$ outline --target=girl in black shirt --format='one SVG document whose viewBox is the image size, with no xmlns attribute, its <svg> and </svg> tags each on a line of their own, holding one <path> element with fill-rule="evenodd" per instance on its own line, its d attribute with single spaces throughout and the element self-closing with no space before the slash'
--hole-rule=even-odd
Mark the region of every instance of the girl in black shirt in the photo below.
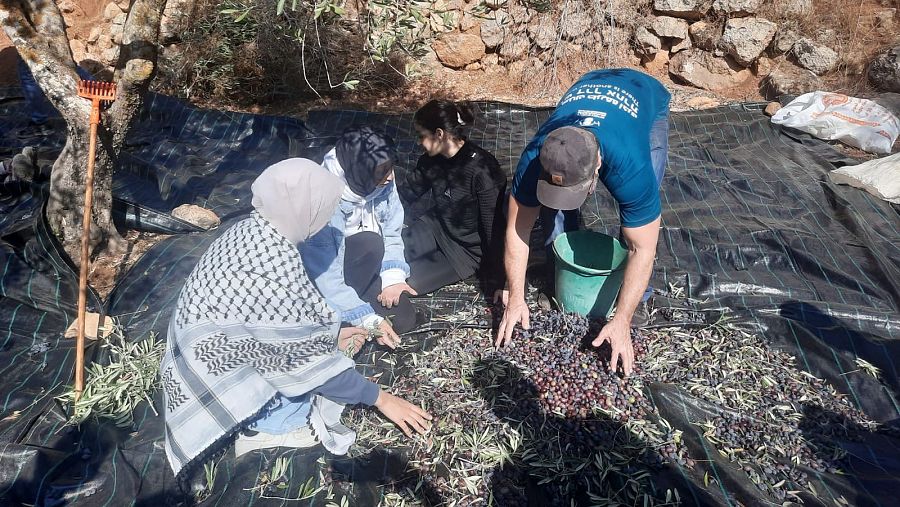
<svg viewBox="0 0 900 507">
<path fill-rule="evenodd" d="M 504 220 L 501 207 L 507 180 L 496 158 L 466 138 L 474 120 L 473 112 L 466 106 L 448 101 L 432 100 L 416 112 L 414 119 L 420 143 L 426 152 L 419 158 L 416 168 L 398 188 L 407 208 L 410 225 L 403 231 L 406 258 L 411 270 L 408 284 L 421 295 L 472 276 L 477 271 L 487 294 L 492 294 L 494 289 L 502 287 L 504 276 L 502 261 Z"/>
</svg>

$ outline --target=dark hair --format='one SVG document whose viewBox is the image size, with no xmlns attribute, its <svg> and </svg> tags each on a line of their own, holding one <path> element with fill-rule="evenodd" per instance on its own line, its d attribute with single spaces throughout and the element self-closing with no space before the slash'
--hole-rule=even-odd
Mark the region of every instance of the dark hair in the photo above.
<svg viewBox="0 0 900 507">
<path fill-rule="evenodd" d="M 465 140 L 474 122 L 474 115 L 472 110 L 468 105 L 445 100 L 431 100 L 423 106 L 415 113 L 414 120 L 416 124 L 433 133 L 439 128 L 456 138 Z"/>
</svg>

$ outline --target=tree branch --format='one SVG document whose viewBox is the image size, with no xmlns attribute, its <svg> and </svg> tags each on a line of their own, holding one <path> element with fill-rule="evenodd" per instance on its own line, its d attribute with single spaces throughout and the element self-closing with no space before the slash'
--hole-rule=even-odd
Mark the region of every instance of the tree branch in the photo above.
<svg viewBox="0 0 900 507">
<path fill-rule="evenodd" d="M 134 117 L 138 114 L 143 102 L 143 98 L 156 71 L 161 18 L 167 0 L 135 0 L 132 4 L 123 31 L 123 36 L 115 76 L 118 87 L 116 100 L 110 110 L 111 127 L 115 137 L 114 145 L 121 146 Z"/>
<path fill-rule="evenodd" d="M 76 89 L 78 78 L 65 30 L 65 22 L 55 2 L 51 0 L 0 0 L 0 23 L 49 100 L 67 119 L 82 118 L 87 121 L 90 104 L 76 97 Z"/>
</svg>

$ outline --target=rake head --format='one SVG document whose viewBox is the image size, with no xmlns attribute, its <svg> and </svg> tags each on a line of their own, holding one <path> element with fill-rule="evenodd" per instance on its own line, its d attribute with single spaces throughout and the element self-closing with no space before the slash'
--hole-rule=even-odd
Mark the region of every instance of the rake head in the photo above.
<svg viewBox="0 0 900 507">
<path fill-rule="evenodd" d="M 115 99 L 116 91 L 116 87 L 115 83 L 109 82 L 85 80 L 80 80 L 77 86 L 77 92 L 80 97 L 107 102 L 111 102 Z"/>
</svg>

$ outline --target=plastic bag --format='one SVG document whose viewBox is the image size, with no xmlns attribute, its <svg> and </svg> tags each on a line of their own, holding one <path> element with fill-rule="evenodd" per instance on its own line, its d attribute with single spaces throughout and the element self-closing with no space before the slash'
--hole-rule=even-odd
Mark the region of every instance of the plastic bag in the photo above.
<svg viewBox="0 0 900 507">
<path fill-rule="evenodd" d="M 869 161 L 858 165 L 844 167 L 830 172 L 829 177 L 835 184 L 844 184 L 865 190 L 879 198 L 895 204 L 900 204 L 900 153 L 894 155 Z"/>
<path fill-rule="evenodd" d="M 886 108 L 870 100 L 851 97 L 839 94 L 817 91 L 800 96 L 779 110 L 771 119 L 773 123 L 797 129 L 826 140 L 837 140 L 868 152 L 886 154 L 891 153 L 891 148 L 900 133 L 900 120 Z"/>
</svg>

